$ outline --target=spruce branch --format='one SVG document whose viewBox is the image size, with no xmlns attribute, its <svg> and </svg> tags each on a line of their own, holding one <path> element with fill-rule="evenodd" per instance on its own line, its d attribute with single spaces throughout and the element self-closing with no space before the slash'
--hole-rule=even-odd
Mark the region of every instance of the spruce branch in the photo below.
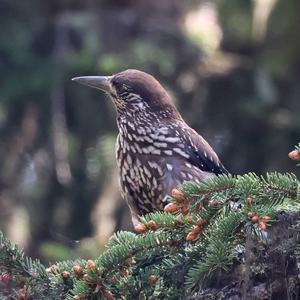
<svg viewBox="0 0 300 300">
<path fill-rule="evenodd" d="M 109 240 L 106 251 L 94 260 L 84 260 L 66 261 L 55 264 L 46 269 L 39 262 L 28 258 L 0 234 L 0 272 L 13 271 L 16 277 L 21 276 L 27 279 L 21 288 L 26 287 L 27 294 L 36 295 L 33 291 L 44 289 L 39 299 L 54 299 L 178 299 L 186 297 L 192 291 L 204 287 L 209 278 L 216 274 L 228 272 L 233 266 L 236 249 L 245 247 L 247 235 L 257 242 L 266 240 L 266 231 L 272 224 L 276 224 L 278 212 L 283 210 L 299 212 L 300 202 L 299 182 L 294 174 L 281 174 L 273 172 L 262 178 L 252 173 L 241 176 L 224 175 L 210 178 L 206 183 L 185 182 L 178 190 L 172 191 L 171 204 L 166 207 L 165 212 L 155 212 L 141 217 L 139 234 L 123 231 L 114 234 Z"/>
<path fill-rule="evenodd" d="M 25 256 L 23 251 L 19 249 L 16 245 L 12 244 L 8 239 L 4 237 L 3 233 L 0 230 L 0 261 L 6 261 L 5 265 L 1 263 L 1 268 L 5 269 L 9 272 L 13 266 L 14 272 L 21 275 L 28 276 L 36 280 L 42 280 L 47 277 L 45 267 L 41 264 L 39 260 L 34 260 L 30 258 Z"/>
</svg>

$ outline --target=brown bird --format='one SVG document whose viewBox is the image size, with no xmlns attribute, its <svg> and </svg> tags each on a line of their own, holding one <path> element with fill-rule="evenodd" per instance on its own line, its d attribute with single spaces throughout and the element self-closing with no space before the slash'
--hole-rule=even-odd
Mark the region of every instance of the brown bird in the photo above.
<svg viewBox="0 0 300 300">
<path fill-rule="evenodd" d="M 166 203 L 167 196 L 173 188 L 186 181 L 192 180 L 200 182 L 213 175 L 227 172 L 212 148 L 198 133 L 187 125 L 175 107 L 169 95 L 155 78 L 144 72 L 130 69 L 111 76 L 94 76 L 78 77 L 71 79 L 77 82 L 103 91 L 109 95 L 114 102 L 117 112 L 117 121 L 119 132 L 116 144 L 116 155 L 119 171 L 122 196 L 127 202 L 131 211 L 133 224 L 138 224 L 138 216 L 157 210 L 162 210 Z"/>
</svg>

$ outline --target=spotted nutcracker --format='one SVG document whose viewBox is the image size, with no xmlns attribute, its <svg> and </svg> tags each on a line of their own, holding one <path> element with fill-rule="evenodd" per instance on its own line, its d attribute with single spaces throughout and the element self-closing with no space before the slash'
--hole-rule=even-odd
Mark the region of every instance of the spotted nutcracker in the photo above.
<svg viewBox="0 0 300 300">
<path fill-rule="evenodd" d="M 119 171 L 122 196 L 127 202 L 131 211 L 133 224 L 137 224 L 138 216 L 156 210 L 162 210 L 166 203 L 167 196 L 173 188 L 185 181 L 192 180 L 200 182 L 213 175 L 227 172 L 212 148 L 198 133 L 187 125 L 173 104 L 169 95 L 155 78 L 144 72 L 130 69 L 111 76 L 92 76 L 78 77 L 71 79 L 77 82 L 103 91 L 109 95 L 114 102 L 117 112 L 117 121 L 119 132 L 116 144 L 116 155 Z"/>
</svg>

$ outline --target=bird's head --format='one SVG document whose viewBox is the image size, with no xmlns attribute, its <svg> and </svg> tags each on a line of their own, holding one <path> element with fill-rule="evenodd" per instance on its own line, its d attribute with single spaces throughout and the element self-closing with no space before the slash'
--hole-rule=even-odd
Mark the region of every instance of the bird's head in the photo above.
<svg viewBox="0 0 300 300">
<path fill-rule="evenodd" d="M 115 105 L 117 110 L 120 115 L 133 115 L 137 113 L 143 114 L 146 116 L 154 116 L 157 118 L 181 118 L 173 103 L 165 89 L 161 85 L 153 76 L 138 70 L 130 69 L 111 76 L 86 76 L 73 78 L 72 80 L 84 85 L 101 90 L 111 97 Z"/>
</svg>

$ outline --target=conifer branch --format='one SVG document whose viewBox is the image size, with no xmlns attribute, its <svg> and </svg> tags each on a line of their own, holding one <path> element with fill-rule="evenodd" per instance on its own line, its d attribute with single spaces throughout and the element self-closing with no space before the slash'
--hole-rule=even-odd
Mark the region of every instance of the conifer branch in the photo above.
<svg viewBox="0 0 300 300">
<path fill-rule="evenodd" d="M 254 241 L 264 240 L 267 228 L 276 222 L 278 211 L 294 211 L 299 212 L 300 204 L 299 182 L 294 174 L 268 173 L 264 178 L 251 173 L 241 176 L 222 175 L 210 179 L 203 183 L 185 182 L 180 189 L 172 192 L 171 204 L 167 205 L 164 212 L 156 212 L 143 216 L 140 220 L 139 234 L 124 231 L 114 234 L 108 242 L 108 249 L 95 260 L 84 260 L 66 261 L 55 264 L 46 269 L 39 261 L 29 259 L 19 250 L 0 234 L 0 242 L 0 284 L 5 287 L 4 292 L 0 291 L 0 295 L 7 295 L 9 287 L 15 294 L 26 293 L 26 297 L 34 297 L 39 291 L 39 299 L 137 299 L 141 298 L 150 299 L 178 299 L 186 296 L 193 290 L 204 288 L 210 277 L 220 273 L 225 273 L 233 267 L 235 248 L 244 247 L 246 242 L 246 234 L 251 236 Z M 8 274 L 12 279 L 10 284 L 3 283 Z M 22 285 L 18 284 L 20 276 L 26 279 Z"/>
</svg>

